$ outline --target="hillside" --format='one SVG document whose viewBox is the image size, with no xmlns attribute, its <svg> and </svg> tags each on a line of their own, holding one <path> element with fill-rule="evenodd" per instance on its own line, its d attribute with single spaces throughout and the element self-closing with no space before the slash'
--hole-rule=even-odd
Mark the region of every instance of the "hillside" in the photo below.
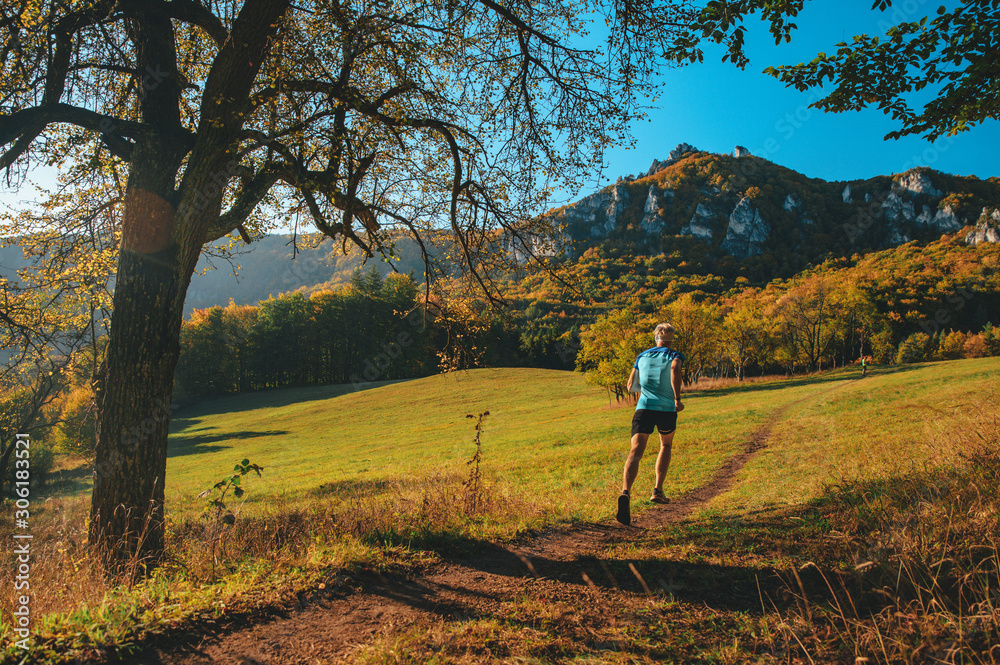
<svg viewBox="0 0 1000 665">
<path fill-rule="evenodd" d="M 747 278 L 757 284 L 788 277 L 826 259 L 883 250 L 915 240 L 925 243 L 960 231 L 969 244 L 1000 241 L 1000 179 L 981 180 L 920 168 L 900 174 L 846 182 L 828 182 L 806 176 L 738 149 L 737 156 L 705 153 L 681 143 L 664 162 L 654 161 L 647 172 L 621 178 L 617 183 L 549 214 L 560 229 L 556 242 L 566 257 L 577 258 L 589 249 L 658 256 L 684 264 L 689 273 Z M 231 262 L 210 256 L 220 250 L 216 246 L 202 257 L 187 296 L 187 309 L 225 305 L 231 297 L 238 305 L 255 303 L 272 295 L 298 290 L 309 292 L 344 285 L 364 258 L 355 248 L 346 255 L 327 238 L 314 247 L 301 245 L 294 260 L 290 236 L 270 235 L 239 251 Z M 396 241 L 397 271 L 422 279 L 424 268 L 417 246 L 403 237 Z M 384 276 L 392 271 L 387 263 L 371 261 Z"/>
<path fill-rule="evenodd" d="M 33 662 L 155 662 L 179 664 L 262 662 L 600 662 L 848 662 L 853 658 L 918 663 L 917 654 L 945 649 L 971 663 L 1000 639 L 1000 618 L 989 606 L 994 589 L 996 548 L 983 545 L 995 532 L 998 500 L 995 409 L 1000 358 L 874 369 L 866 379 L 851 371 L 731 386 L 688 395 L 665 488 L 673 503 L 663 508 L 636 499 L 637 529 L 609 523 L 625 453 L 631 408 L 615 409 L 574 373 L 533 370 L 479 370 L 350 392 L 346 387 L 287 390 L 219 400 L 176 414 L 166 475 L 171 559 L 151 584 L 110 590 L 83 565 L 86 501 L 59 495 L 73 485 L 48 487 L 32 514 Z M 264 467 L 224 498 L 234 515 L 227 523 L 202 494 L 243 456 Z M 652 483 L 651 457 L 642 463 L 637 489 Z M 476 418 L 483 410 L 480 457 L 475 457 Z M 0 656 L 13 664 L 24 657 L 11 645 Z M 979 606 L 975 631 L 961 628 Z M 369 422 L 393 423 L 386 431 L 372 432 Z M 13 565 L 14 554 L 6 551 L 0 564 Z"/>
<path fill-rule="evenodd" d="M 731 280 L 742 276 L 758 287 L 776 278 L 786 278 L 827 259 L 880 251 L 915 240 L 924 243 L 958 232 L 967 244 L 1000 242 L 1000 180 L 955 176 L 924 168 L 864 180 L 831 182 L 810 178 L 739 149 L 732 155 L 709 154 L 682 143 L 664 161 L 656 161 L 644 172 L 619 178 L 618 182 L 575 203 L 548 213 L 558 230 L 555 242 L 563 258 L 577 259 L 589 250 L 612 255 L 662 256 L 667 263 L 682 266 L 682 272 Z M 309 293 L 347 284 L 353 271 L 365 263 L 359 250 L 350 246 L 347 254 L 330 239 L 298 237 L 295 249 L 290 235 L 267 235 L 248 247 L 239 242 L 221 241 L 205 248 L 187 294 L 186 311 L 227 304 L 231 298 L 238 305 L 254 304 L 273 295 L 299 290 Z M 417 245 L 404 236 L 395 240 L 396 270 L 422 281 L 424 266 Z M 0 277 L 14 280 L 17 269 L 27 266 L 18 247 L 0 247 Z M 369 260 L 384 276 L 393 270 L 387 262 Z"/>
<path fill-rule="evenodd" d="M 292 236 L 276 234 L 264 236 L 248 247 L 237 241 L 233 250 L 227 250 L 228 242 L 225 238 L 203 251 L 186 297 L 185 308 L 188 314 L 193 310 L 226 305 L 231 298 L 237 305 L 254 304 L 269 297 L 300 290 L 308 294 L 319 290 L 336 288 L 349 283 L 352 273 L 363 266 L 365 271 L 374 266 L 384 277 L 393 271 L 393 266 L 378 259 L 365 260 L 360 250 L 350 245 L 346 255 L 339 244 L 328 238 L 298 238 L 298 247 L 293 249 Z M 395 244 L 397 259 L 394 263 L 396 271 L 405 274 L 412 272 L 418 281 L 423 280 L 424 264 L 417 244 L 401 237 Z"/>
<path fill-rule="evenodd" d="M 981 180 L 918 168 L 899 174 L 846 182 L 829 182 L 808 177 L 737 148 L 733 155 L 710 154 L 681 143 L 664 162 L 655 161 L 645 173 L 620 178 L 614 185 L 550 213 L 562 230 L 558 241 L 564 253 L 575 258 L 596 245 L 646 255 L 680 256 L 687 264 L 700 265 L 703 272 L 734 277 L 741 275 L 758 282 L 791 275 L 826 258 L 850 256 L 904 244 L 912 240 L 927 241 L 961 231 L 969 243 L 1000 241 L 1000 179 Z"/>
</svg>

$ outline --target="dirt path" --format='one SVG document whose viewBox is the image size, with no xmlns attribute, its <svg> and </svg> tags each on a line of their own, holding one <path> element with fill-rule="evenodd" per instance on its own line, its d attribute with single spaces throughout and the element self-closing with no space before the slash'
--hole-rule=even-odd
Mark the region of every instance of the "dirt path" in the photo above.
<svg viewBox="0 0 1000 665">
<path fill-rule="evenodd" d="M 184 665 L 326 663 L 344 662 L 375 635 L 383 636 L 440 626 L 449 621 L 487 617 L 502 618 L 509 599 L 531 595 L 550 600 L 561 599 L 598 614 L 649 595 L 648 583 L 633 569 L 635 579 L 617 579 L 600 555 L 611 545 L 633 539 L 637 531 L 652 529 L 683 519 L 732 486 L 738 473 L 758 451 L 765 447 L 775 425 L 796 405 L 820 396 L 815 394 L 783 406 L 752 434 L 742 451 L 727 461 L 706 484 L 664 506 L 636 514 L 632 528 L 612 523 L 583 523 L 551 530 L 513 545 L 486 544 L 472 555 L 445 561 L 416 578 L 385 576 L 351 579 L 299 599 L 296 604 L 267 616 L 234 617 L 219 625 L 201 626 L 199 635 L 175 635 L 151 644 L 143 654 L 120 661 L 130 663 Z M 739 605 L 743 600 L 737 595 L 723 601 Z M 842 382 L 819 394 L 824 395 L 849 382 Z M 687 600 L 703 602 L 707 599 L 696 596 Z"/>
</svg>

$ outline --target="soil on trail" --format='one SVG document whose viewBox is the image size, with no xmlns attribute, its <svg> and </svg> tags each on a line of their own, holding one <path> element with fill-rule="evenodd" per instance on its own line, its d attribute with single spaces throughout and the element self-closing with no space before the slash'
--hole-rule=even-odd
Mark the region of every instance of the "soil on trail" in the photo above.
<svg viewBox="0 0 1000 665">
<path fill-rule="evenodd" d="M 149 643 L 142 653 L 117 662 L 182 665 L 243 664 L 339 663 L 348 661 L 373 638 L 444 627 L 448 622 L 487 618 L 507 619 L 510 599 L 532 596 L 545 602 L 564 601 L 580 609 L 576 623 L 615 621 L 612 612 L 649 601 L 651 583 L 656 589 L 667 588 L 676 599 L 726 609 L 759 609 L 759 588 L 745 592 L 731 587 L 715 594 L 705 589 L 672 588 L 661 580 L 644 580 L 636 569 L 616 576 L 602 556 L 617 543 L 628 543 L 637 533 L 680 521 L 732 486 L 738 473 L 758 451 L 765 447 L 774 427 L 788 410 L 805 400 L 798 400 L 779 409 L 751 436 L 740 453 L 728 460 L 706 484 L 664 506 L 657 506 L 634 515 L 632 527 L 611 523 L 581 523 L 555 528 L 513 544 L 485 544 L 471 554 L 451 558 L 415 576 L 378 575 L 350 578 L 299 598 L 297 603 L 265 615 L 229 617 L 220 623 L 198 626 L 199 634 L 172 635 Z"/>
</svg>

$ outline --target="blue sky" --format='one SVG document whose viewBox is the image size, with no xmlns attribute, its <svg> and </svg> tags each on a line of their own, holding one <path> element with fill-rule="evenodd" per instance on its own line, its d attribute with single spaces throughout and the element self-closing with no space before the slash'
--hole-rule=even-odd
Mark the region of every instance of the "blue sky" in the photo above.
<svg viewBox="0 0 1000 665">
<path fill-rule="evenodd" d="M 870 9 L 872 0 L 810 0 L 795 23 L 799 26 L 789 44 L 775 45 L 763 22 L 755 17 L 748 18 L 747 50 L 751 63 L 744 71 L 721 61 L 722 47 L 706 48 L 705 62 L 662 72 L 664 86 L 656 108 L 650 110 L 648 121 L 634 124 L 635 147 L 613 149 L 607 154 L 604 169 L 595 169 L 594 177 L 580 183 L 578 192 L 562 192 L 555 204 L 575 200 L 615 180 L 618 176 L 646 171 L 654 158 L 664 160 L 675 146 L 684 141 L 699 149 L 719 153 L 730 152 L 739 144 L 758 155 L 811 177 L 834 181 L 859 179 L 902 172 L 917 165 L 961 175 L 1000 176 L 1000 164 L 995 151 L 1000 144 L 1000 123 L 991 120 L 963 134 L 931 144 L 917 136 L 888 142 L 882 137 L 899 125 L 876 109 L 832 115 L 807 107 L 816 97 L 816 91 L 798 92 L 761 73 L 766 66 L 810 61 L 819 51 L 834 52 L 835 44 L 862 33 L 883 35 L 887 25 L 935 14 L 939 0 L 896 0 L 894 7 L 885 13 Z M 0 186 L 0 203 L 13 204 L 19 199 L 34 198 L 30 187 L 17 194 Z"/>
<path fill-rule="evenodd" d="M 1000 161 L 995 154 L 1000 142 L 1000 122 L 989 121 L 964 134 L 930 143 L 916 136 L 887 142 L 882 137 L 899 126 L 876 108 L 833 115 L 807 106 L 818 97 L 816 91 L 799 92 L 762 73 L 767 66 L 809 61 L 819 52 L 834 52 L 836 43 L 850 40 L 854 34 L 884 35 L 886 25 L 935 15 L 938 0 L 897 0 L 895 7 L 884 13 L 871 9 L 872 0 L 811 0 L 797 20 L 791 43 L 776 46 L 762 21 L 755 17 L 748 18 L 747 52 L 752 62 L 743 72 L 730 63 L 721 63 L 723 48 L 706 48 L 705 62 L 663 72 L 664 89 L 657 108 L 649 112 L 649 121 L 634 125 L 635 148 L 609 151 L 600 184 L 605 185 L 622 175 L 645 172 L 654 159 L 665 159 L 674 146 L 685 141 L 700 150 L 718 153 L 730 152 L 740 144 L 755 154 L 812 177 L 833 181 L 851 180 L 902 172 L 915 166 L 926 166 L 943 172 L 987 178 L 1000 175 Z M 584 194 L 595 189 L 593 181 L 582 189 Z"/>
</svg>

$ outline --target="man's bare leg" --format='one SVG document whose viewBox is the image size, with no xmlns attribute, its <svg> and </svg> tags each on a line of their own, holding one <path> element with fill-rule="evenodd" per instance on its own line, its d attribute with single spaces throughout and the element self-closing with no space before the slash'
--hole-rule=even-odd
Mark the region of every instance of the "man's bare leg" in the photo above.
<svg viewBox="0 0 1000 665">
<path fill-rule="evenodd" d="M 649 434 L 638 433 L 632 436 L 630 452 L 623 471 L 623 486 L 622 493 L 619 497 L 616 519 L 623 524 L 631 525 L 630 497 L 629 493 L 638 473 L 639 463 L 644 453 Z"/>
<path fill-rule="evenodd" d="M 660 441 L 660 450 L 655 465 L 656 481 L 655 486 L 656 490 L 662 491 L 664 481 L 671 462 L 672 442 L 675 431 L 667 433 L 659 433 Z"/>
<path fill-rule="evenodd" d="M 623 479 L 623 494 L 629 492 L 638 474 L 639 463 L 644 453 L 649 434 L 638 433 L 632 436 L 631 443 L 631 449 L 624 468 Z"/>
</svg>

